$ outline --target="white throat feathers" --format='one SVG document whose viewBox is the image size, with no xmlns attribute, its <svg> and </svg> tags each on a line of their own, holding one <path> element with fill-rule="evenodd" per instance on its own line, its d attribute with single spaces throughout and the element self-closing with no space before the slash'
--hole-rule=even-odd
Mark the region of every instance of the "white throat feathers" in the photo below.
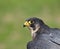
<svg viewBox="0 0 60 49">
<path fill-rule="evenodd" d="M 39 30 L 40 26 L 38 23 L 35 27 L 36 29 L 34 31 L 32 27 L 29 27 L 29 30 L 30 28 L 32 38 L 34 39 L 36 36 L 37 34 L 35 33 Z"/>
</svg>

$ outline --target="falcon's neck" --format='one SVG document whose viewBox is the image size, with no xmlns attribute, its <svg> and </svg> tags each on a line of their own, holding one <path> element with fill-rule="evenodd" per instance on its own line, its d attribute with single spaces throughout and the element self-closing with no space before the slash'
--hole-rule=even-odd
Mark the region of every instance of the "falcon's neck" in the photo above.
<svg viewBox="0 0 60 49">
<path fill-rule="evenodd" d="M 34 30 L 31 26 L 30 28 L 32 39 L 36 39 L 35 38 L 37 35 L 36 31 L 37 33 L 39 29 L 40 31 L 40 26 L 38 25 L 36 25 Z"/>
<path fill-rule="evenodd" d="M 36 30 L 31 29 L 31 35 L 34 40 L 37 34 L 36 32 L 39 30 L 39 27 L 35 29 Z"/>
<path fill-rule="evenodd" d="M 45 25 L 46 26 L 40 27 L 41 26 L 36 25 L 36 29 L 34 31 L 33 28 L 30 28 L 32 39 L 34 40 L 38 35 L 43 34 L 45 33 L 43 32 L 47 33 L 47 31 L 49 28 L 49 27 Z"/>
</svg>

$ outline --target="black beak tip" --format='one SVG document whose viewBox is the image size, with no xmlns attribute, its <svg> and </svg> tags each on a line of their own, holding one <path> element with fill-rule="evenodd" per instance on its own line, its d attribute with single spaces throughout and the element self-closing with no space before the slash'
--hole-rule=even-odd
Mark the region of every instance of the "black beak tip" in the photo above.
<svg viewBox="0 0 60 49">
<path fill-rule="evenodd" d="M 24 24 L 23 27 L 26 27 Z"/>
</svg>

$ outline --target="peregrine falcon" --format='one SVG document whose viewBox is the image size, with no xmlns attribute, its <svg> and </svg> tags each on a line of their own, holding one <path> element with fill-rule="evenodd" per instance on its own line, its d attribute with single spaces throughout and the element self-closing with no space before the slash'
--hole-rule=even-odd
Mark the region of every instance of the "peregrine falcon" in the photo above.
<svg viewBox="0 0 60 49">
<path fill-rule="evenodd" d="M 28 28 L 30 30 L 32 38 L 32 40 L 27 43 L 27 49 L 60 49 L 60 29 L 56 28 L 51 28 L 44 23 L 41 19 L 34 17 L 26 19 L 26 21 L 23 26 Z"/>
</svg>

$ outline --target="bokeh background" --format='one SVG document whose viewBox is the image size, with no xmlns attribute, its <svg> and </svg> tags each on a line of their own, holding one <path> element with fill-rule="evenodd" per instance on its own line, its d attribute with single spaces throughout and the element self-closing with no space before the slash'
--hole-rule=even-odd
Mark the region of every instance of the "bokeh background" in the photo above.
<svg viewBox="0 0 60 49">
<path fill-rule="evenodd" d="M 27 28 L 23 28 L 23 24 L 25 21 L 25 19 L 32 17 L 37 17 L 41 19 L 49 26 L 55 28 L 53 27 L 60 28 L 60 0 L 0 0 L 0 49 L 26 49 L 27 42 L 31 40 L 31 36 L 29 30 Z"/>
</svg>

